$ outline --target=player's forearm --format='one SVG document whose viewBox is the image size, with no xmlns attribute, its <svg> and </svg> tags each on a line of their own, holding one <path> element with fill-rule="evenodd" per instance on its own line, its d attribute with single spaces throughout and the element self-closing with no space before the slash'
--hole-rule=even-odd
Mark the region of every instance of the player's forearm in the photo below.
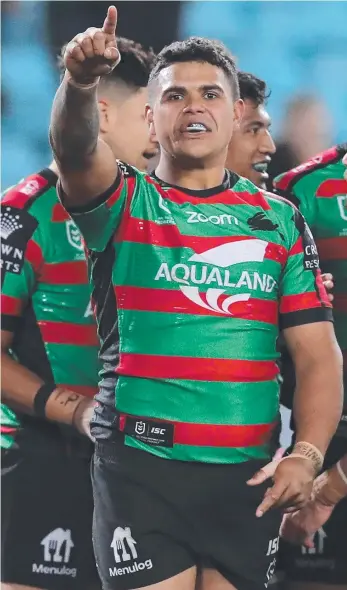
<svg viewBox="0 0 347 590">
<path fill-rule="evenodd" d="M 89 159 L 96 150 L 99 130 L 99 118 L 97 98 L 97 84 L 82 88 L 73 85 L 70 74 L 66 73 L 62 82 L 58 89 L 53 102 L 50 126 L 50 139 L 55 158 L 62 170 L 68 170 L 82 169 L 88 166 Z"/>
<path fill-rule="evenodd" d="M 37 407 L 41 408 L 40 416 L 49 420 L 69 424 L 73 424 L 76 410 L 82 404 L 91 402 L 85 398 L 69 390 L 57 387 L 53 383 L 49 384 L 45 384 L 38 376 L 12 359 L 8 354 L 1 352 L 2 376 L 2 395 L 3 401 L 13 409 L 31 415 L 37 415 Z M 38 392 L 42 391 L 42 386 L 46 386 L 46 394 L 43 390 L 44 396 L 40 395 L 40 403 L 38 407 L 37 401 Z"/>
<path fill-rule="evenodd" d="M 293 410 L 296 427 L 296 441 L 305 441 L 317 447 L 324 456 L 333 435 L 336 431 L 341 416 L 343 399 L 342 370 L 342 357 L 340 349 L 334 346 L 329 354 L 325 355 L 324 359 L 317 355 L 305 363 L 305 359 L 295 363 L 296 373 L 296 387 Z"/>
<path fill-rule="evenodd" d="M 344 498 L 347 497 L 347 453 L 339 461 L 339 462 L 323 473 L 315 480 L 313 492 L 315 500 L 320 503 L 326 505 L 334 506 Z"/>
</svg>

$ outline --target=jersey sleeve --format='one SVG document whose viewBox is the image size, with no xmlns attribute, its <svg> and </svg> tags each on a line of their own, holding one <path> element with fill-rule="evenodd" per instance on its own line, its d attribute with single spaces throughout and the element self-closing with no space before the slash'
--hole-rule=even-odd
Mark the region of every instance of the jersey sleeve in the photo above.
<svg viewBox="0 0 347 590">
<path fill-rule="evenodd" d="M 280 287 L 280 325 L 281 329 L 309 323 L 324 321 L 332 321 L 332 306 L 328 299 L 326 291 L 322 282 L 317 249 L 311 232 L 303 216 L 297 209 L 293 206 L 291 219 L 287 221 L 290 226 L 290 246 L 287 261 L 283 271 Z M 287 207 L 292 207 L 288 203 Z"/>
<path fill-rule="evenodd" d="M 304 178 L 295 183 L 288 182 L 287 176 L 291 173 L 285 173 L 277 177 L 273 180 L 274 193 L 288 200 L 297 207 L 304 217 L 308 225 L 312 228 L 314 228 L 316 221 L 316 200 L 314 192 L 309 185 L 309 179 Z"/>
<path fill-rule="evenodd" d="M 2 329 L 14 333 L 19 325 L 22 312 L 35 290 L 37 276 L 43 263 L 43 256 L 39 241 L 38 221 L 26 210 L 12 206 L 8 203 L 1 203 L 1 264 L 2 278 L 1 301 L 1 315 Z"/>
<path fill-rule="evenodd" d="M 66 207 L 68 212 L 78 227 L 83 237 L 85 243 L 88 249 L 99 252 L 103 251 L 118 228 L 125 211 L 130 204 L 135 192 L 138 192 L 143 181 L 144 175 L 134 168 L 130 166 L 118 161 L 118 175 L 113 185 L 105 192 L 94 199 L 85 206 L 72 208 Z M 57 189 L 59 197 L 63 205 L 65 200 L 63 191 L 60 182 L 58 182 Z"/>
</svg>

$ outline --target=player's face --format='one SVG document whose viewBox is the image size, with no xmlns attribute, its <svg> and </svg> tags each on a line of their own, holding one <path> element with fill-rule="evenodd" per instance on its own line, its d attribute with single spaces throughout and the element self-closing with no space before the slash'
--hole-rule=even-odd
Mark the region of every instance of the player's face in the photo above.
<svg viewBox="0 0 347 590">
<path fill-rule="evenodd" d="M 107 108 L 104 110 L 101 103 L 101 130 L 105 132 L 101 135 L 112 149 L 117 158 L 125 162 L 142 170 L 147 170 L 148 160 L 154 156 L 158 150 L 157 144 L 153 142 L 149 134 L 145 113 L 145 107 L 148 100 L 148 92 L 147 88 L 141 88 L 132 94 L 128 95 L 122 102 L 114 101 L 107 102 Z"/>
<path fill-rule="evenodd" d="M 243 116 L 238 128 L 235 128 L 229 147 L 226 167 L 247 178 L 261 188 L 265 188 L 267 177 L 268 179 L 267 166 L 271 160 L 271 156 L 276 150 L 270 131 L 271 120 L 263 105 L 257 106 L 251 101 L 246 99 Z"/>
<path fill-rule="evenodd" d="M 153 82 L 153 91 L 152 104 L 147 113 L 151 131 L 156 137 L 161 147 L 161 152 L 167 156 L 176 158 L 183 164 L 198 165 L 205 166 L 213 163 L 224 164 L 228 145 L 230 141 L 235 121 L 239 120 L 242 113 L 243 101 L 234 101 L 230 84 L 223 70 L 206 62 L 187 62 L 174 64 L 160 72 L 158 80 Z"/>
</svg>

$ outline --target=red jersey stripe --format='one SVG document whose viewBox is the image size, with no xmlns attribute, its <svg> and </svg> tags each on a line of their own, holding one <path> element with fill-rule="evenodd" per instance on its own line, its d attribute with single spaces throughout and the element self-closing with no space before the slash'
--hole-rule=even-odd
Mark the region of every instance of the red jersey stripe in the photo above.
<svg viewBox="0 0 347 590">
<path fill-rule="evenodd" d="M 323 307 L 318 297 L 316 292 L 307 292 L 299 294 L 291 295 L 282 295 L 280 303 L 280 313 L 288 313 L 308 309 L 316 307 Z M 331 307 L 331 305 L 327 300 L 324 307 Z"/>
<path fill-rule="evenodd" d="M 342 237 L 330 238 L 320 238 L 316 240 L 316 242 L 319 254 L 321 260 L 343 260 L 347 259 L 347 236 L 340 236 Z"/>
<path fill-rule="evenodd" d="M 33 268 L 36 274 L 39 274 L 44 263 L 44 259 L 42 251 L 40 246 L 32 239 L 30 239 L 27 245 L 25 253 L 25 258 L 29 261 Z"/>
<path fill-rule="evenodd" d="M 19 316 L 21 312 L 23 305 L 24 304 L 22 300 L 14 297 L 9 296 L 2 294 L 1 297 L 1 313 L 4 314 L 15 316 Z"/>
<path fill-rule="evenodd" d="M 71 217 L 70 216 L 61 203 L 57 203 L 53 208 L 52 215 L 52 222 L 65 222 L 71 219 Z"/>
<path fill-rule="evenodd" d="M 248 205 L 259 206 L 266 211 L 272 209 L 263 194 L 259 191 L 252 193 L 245 191 L 238 191 L 236 192 L 232 189 L 227 189 L 215 195 L 207 197 L 199 197 L 193 196 L 182 191 L 177 188 L 170 188 L 169 186 L 165 189 L 160 185 L 152 177 L 146 177 L 147 182 L 154 184 L 158 192 L 166 199 L 177 204 L 183 204 L 189 202 L 193 204 L 199 204 L 203 203 L 208 205 L 211 204 L 238 205 Z"/>
<path fill-rule="evenodd" d="M 295 255 L 304 253 L 303 252 L 303 243 L 302 238 L 300 235 L 297 240 L 290 250 L 288 256 L 289 257 Z"/>
<path fill-rule="evenodd" d="M 117 233 L 114 238 L 115 242 L 126 241 L 171 248 L 178 247 L 186 247 L 191 249 L 196 253 L 201 253 L 205 250 L 219 246 L 223 244 L 247 240 L 256 240 L 251 236 L 233 236 L 229 235 L 219 236 L 194 236 L 181 234 L 176 225 L 166 224 L 161 225 L 152 221 L 139 219 L 134 217 L 130 217 L 127 225 L 123 228 L 121 233 Z M 283 265 L 287 258 L 287 250 L 281 245 L 269 242 L 265 252 L 265 258 L 271 259 L 279 262 Z"/>
<path fill-rule="evenodd" d="M 43 267 L 40 279 L 42 283 L 53 284 L 60 284 L 64 285 L 75 284 L 79 284 L 84 285 L 89 283 L 88 274 L 86 261 L 82 260 L 83 261 L 76 261 L 57 263 L 46 263 Z"/>
<path fill-rule="evenodd" d="M 38 174 L 34 174 L 25 178 L 23 181 L 11 189 L 2 197 L 1 202 L 2 205 L 6 204 L 21 209 L 40 191 L 47 187 L 49 183 L 47 179 Z"/>
<path fill-rule="evenodd" d="M 278 373 L 278 368 L 275 362 L 267 361 L 231 360 L 227 359 L 186 357 L 121 353 L 120 362 L 116 370 L 117 374 L 138 377 L 161 379 L 172 379 L 235 382 L 267 381 L 275 378 Z"/>
<path fill-rule="evenodd" d="M 132 177 L 127 177 L 125 181 L 123 175 L 121 181 L 117 188 L 107 200 L 106 203 L 110 209 L 119 198 L 124 187 L 124 182 L 126 182 L 126 188 L 128 197 L 127 200 L 130 201 L 133 195 L 135 189 L 136 183 L 136 179 Z"/>
<path fill-rule="evenodd" d="M 259 446 L 265 444 L 270 440 L 272 432 L 277 423 L 249 425 L 235 425 L 203 424 L 165 421 L 155 418 L 150 418 L 156 422 L 174 425 L 174 444 L 197 446 L 234 448 L 241 447 Z M 127 415 L 120 412 L 119 428 L 122 432 L 125 427 Z M 148 418 L 130 416 L 140 421 L 149 422 Z"/>
<path fill-rule="evenodd" d="M 13 427 L 2 425 L 1 424 L 0 429 L 1 434 L 8 435 L 10 435 L 16 433 L 18 429 L 18 427 Z"/>
<path fill-rule="evenodd" d="M 340 194 L 341 195 L 345 195 L 347 192 L 347 181 L 343 179 L 330 179 L 321 183 L 316 192 L 316 197 L 335 197 Z"/>
<path fill-rule="evenodd" d="M 202 307 L 187 298 L 181 290 L 156 289 L 126 286 L 116 286 L 114 288 L 117 300 L 118 309 L 157 312 L 163 312 L 226 317 L 239 317 L 245 319 L 250 319 L 256 321 L 260 321 L 276 325 L 278 320 L 278 302 L 274 301 L 251 298 L 247 301 L 235 302 L 228 309 L 228 313 L 220 312 Z M 222 308 L 223 302 L 231 295 L 227 294 L 222 294 L 218 301 L 219 307 Z M 201 293 L 205 303 L 205 294 Z"/>
<path fill-rule="evenodd" d="M 96 331 L 96 327 L 92 325 L 83 325 L 66 323 L 62 322 L 44 321 L 38 321 L 42 337 L 45 343 L 50 343 L 87 346 L 98 346 L 99 343 Z"/>
</svg>

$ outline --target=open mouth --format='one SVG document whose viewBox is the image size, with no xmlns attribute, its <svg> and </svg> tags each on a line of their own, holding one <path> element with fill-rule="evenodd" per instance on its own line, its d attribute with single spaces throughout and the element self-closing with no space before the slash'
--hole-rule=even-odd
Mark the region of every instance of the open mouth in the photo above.
<svg viewBox="0 0 347 590">
<path fill-rule="evenodd" d="M 193 136 L 199 135 L 207 133 L 211 131 L 211 129 L 201 122 L 192 122 L 185 126 L 181 127 L 181 132 Z"/>
<path fill-rule="evenodd" d="M 264 177 L 268 178 L 268 174 L 267 170 L 269 163 L 269 161 L 261 161 L 263 162 L 259 162 L 252 164 L 252 168 L 257 172 L 259 173 Z"/>
</svg>

